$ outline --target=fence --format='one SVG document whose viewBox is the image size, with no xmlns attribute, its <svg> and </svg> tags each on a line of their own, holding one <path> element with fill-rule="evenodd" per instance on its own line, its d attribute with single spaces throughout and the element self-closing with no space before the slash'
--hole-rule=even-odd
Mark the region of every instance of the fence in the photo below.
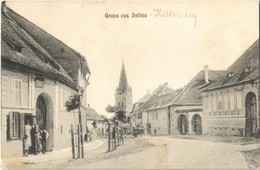
<svg viewBox="0 0 260 170">
<path fill-rule="evenodd" d="M 72 158 L 74 159 L 83 158 L 84 156 L 83 139 L 82 134 L 81 136 L 82 130 L 82 125 L 77 124 L 77 129 L 75 133 L 74 130 L 73 125 L 71 125 L 71 129 L 70 131 L 71 135 L 72 151 Z"/>
</svg>

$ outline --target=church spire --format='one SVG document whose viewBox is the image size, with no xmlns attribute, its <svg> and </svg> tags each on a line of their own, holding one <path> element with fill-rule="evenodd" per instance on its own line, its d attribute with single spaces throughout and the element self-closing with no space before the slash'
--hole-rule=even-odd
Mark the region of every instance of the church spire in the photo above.
<svg viewBox="0 0 260 170">
<path fill-rule="evenodd" d="M 117 89 L 118 92 L 120 93 L 124 93 L 128 92 L 128 85 L 126 73 L 125 71 L 124 60 L 122 60 L 122 65 L 120 77 L 119 81 L 119 85 Z"/>
</svg>

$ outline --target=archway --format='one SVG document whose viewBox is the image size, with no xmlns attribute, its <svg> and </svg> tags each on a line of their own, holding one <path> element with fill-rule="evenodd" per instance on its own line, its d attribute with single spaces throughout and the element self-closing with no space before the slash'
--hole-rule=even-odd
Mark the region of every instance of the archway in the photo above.
<svg viewBox="0 0 260 170">
<path fill-rule="evenodd" d="M 180 132 L 180 134 L 184 135 L 185 134 L 187 133 L 187 120 L 185 115 L 180 115 L 178 119 L 178 128 Z"/>
<path fill-rule="evenodd" d="M 48 131 L 49 135 L 46 142 L 46 151 L 52 151 L 54 146 L 54 140 L 53 121 L 53 105 L 51 97 L 46 93 L 42 93 L 38 96 L 36 104 L 36 120 L 39 127 L 39 129 L 44 128 Z"/>
<path fill-rule="evenodd" d="M 202 134 L 202 120 L 200 115 L 199 114 L 195 114 L 192 119 L 193 129 L 194 133 L 197 134 Z"/>
<path fill-rule="evenodd" d="M 249 92 L 246 96 L 245 104 L 246 118 L 246 125 L 245 134 L 246 136 L 253 137 L 255 135 L 257 126 L 257 101 L 255 93 L 251 92 Z"/>
</svg>

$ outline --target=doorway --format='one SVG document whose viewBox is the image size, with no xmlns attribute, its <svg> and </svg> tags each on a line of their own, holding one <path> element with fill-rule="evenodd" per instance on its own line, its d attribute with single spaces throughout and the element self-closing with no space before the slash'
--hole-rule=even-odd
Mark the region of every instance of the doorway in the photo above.
<svg viewBox="0 0 260 170">
<path fill-rule="evenodd" d="M 245 136 L 252 137 L 255 135 L 257 126 L 257 101 L 255 93 L 251 92 L 249 92 L 246 96 L 245 104 L 246 118 L 246 123 Z"/>
<path fill-rule="evenodd" d="M 178 128 L 180 132 L 180 134 L 185 135 L 187 132 L 187 120 L 185 115 L 180 115 L 178 119 Z"/>
<path fill-rule="evenodd" d="M 38 125 L 39 129 L 45 129 L 48 131 L 49 135 L 46 142 L 46 151 L 52 151 L 54 146 L 54 140 L 53 119 L 53 105 L 51 97 L 46 93 L 41 93 L 38 97 L 36 103 L 36 122 Z"/>
<path fill-rule="evenodd" d="M 192 119 L 193 126 L 193 130 L 195 134 L 198 134 L 196 135 L 202 134 L 202 120 L 200 115 L 199 114 L 195 114 Z"/>
</svg>

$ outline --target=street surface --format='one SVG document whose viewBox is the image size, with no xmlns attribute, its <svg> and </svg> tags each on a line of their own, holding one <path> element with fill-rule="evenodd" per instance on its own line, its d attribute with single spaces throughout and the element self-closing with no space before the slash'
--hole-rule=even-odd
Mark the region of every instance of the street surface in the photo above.
<svg viewBox="0 0 260 170">
<path fill-rule="evenodd" d="M 36 156 L 32 159 L 25 160 L 26 158 L 15 167 L 24 168 L 48 168 L 46 169 L 54 168 L 65 169 L 63 168 L 76 169 L 100 169 L 98 168 L 107 169 L 248 169 L 247 164 L 243 156 L 240 151 L 244 148 L 249 149 L 249 145 L 242 145 L 227 143 L 215 142 L 203 140 L 175 138 L 170 136 L 163 137 L 136 137 L 138 138 L 128 137 L 125 140 L 125 145 L 120 146 L 115 150 L 107 153 L 107 144 L 100 145 L 97 148 L 99 142 L 94 142 L 96 149 L 93 148 L 91 143 L 85 145 L 87 150 L 84 159 L 71 160 L 71 156 L 64 157 L 62 151 L 60 157 L 57 154 L 52 158 L 53 153 L 47 153 L 45 157 L 40 157 Z M 42 159 L 46 157 L 46 161 Z M 106 140 L 102 141 L 106 143 Z"/>
<path fill-rule="evenodd" d="M 207 169 L 211 168 L 216 169 L 246 169 L 247 167 L 246 163 L 241 153 L 238 145 L 223 143 L 215 143 L 207 141 L 187 139 L 180 139 L 168 137 L 144 137 L 151 142 L 155 146 L 144 150 L 144 151 L 119 157 L 101 161 L 97 163 L 87 164 L 82 164 L 73 168 L 101 168 L 105 169 L 109 168 L 114 169 L 139 169 L 137 168 L 146 169 L 187 169 Z"/>
</svg>

